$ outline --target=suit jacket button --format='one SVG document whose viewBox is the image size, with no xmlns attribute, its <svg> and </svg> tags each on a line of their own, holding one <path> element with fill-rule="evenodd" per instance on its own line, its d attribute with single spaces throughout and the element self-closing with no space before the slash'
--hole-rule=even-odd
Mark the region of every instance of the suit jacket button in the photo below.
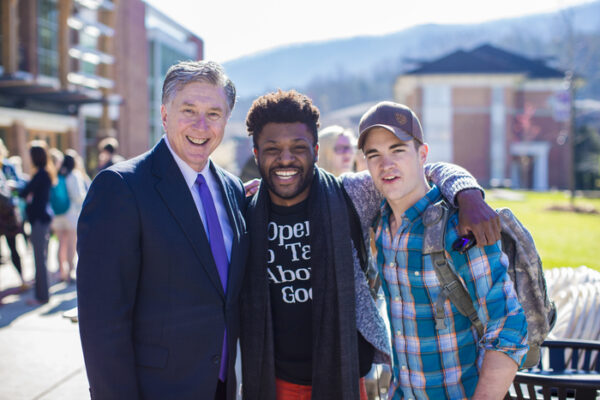
<svg viewBox="0 0 600 400">
<path fill-rule="evenodd" d="M 220 360 L 220 357 L 216 355 L 213 355 L 211 359 L 214 365 L 215 363 L 215 365 L 219 364 Z"/>
</svg>

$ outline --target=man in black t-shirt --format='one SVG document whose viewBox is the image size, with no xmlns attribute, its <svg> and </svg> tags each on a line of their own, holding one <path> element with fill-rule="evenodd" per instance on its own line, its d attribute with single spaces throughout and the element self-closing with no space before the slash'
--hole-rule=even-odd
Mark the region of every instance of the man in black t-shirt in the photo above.
<svg viewBox="0 0 600 400">
<path fill-rule="evenodd" d="M 249 134 L 253 136 L 254 152 L 262 179 L 260 188 L 249 204 L 246 218 L 251 240 L 251 247 L 242 294 L 241 343 L 244 399 L 286 399 L 288 391 L 307 395 L 313 399 L 366 399 L 366 392 L 359 379 L 368 373 L 375 354 L 390 350 L 372 337 L 385 336 L 385 328 L 367 323 L 357 312 L 357 304 L 364 300 L 358 290 L 365 282 L 358 260 L 357 239 L 352 237 L 349 219 L 353 206 L 340 180 L 314 165 L 318 156 L 317 132 L 319 124 L 319 112 L 308 97 L 293 91 L 280 91 L 262 96 L 253 103 L 246 120 Z M 374 329 L 383 330 L 367 340 L 364 333 Z M 483 207 L 475 200 L 473 208 Z"/>
<path fill-rule="evenodd" d="M 313 389 L 315 373 L 321 366 L 329 365 L 328 370 L 319 375 L 328 375 L 328 388 L 314 387 L 313 397 L 331 398 L 328 392 L 339 393 L 341 399 L 359 394 L 359 377 L 367 374 L 373 361 L 373 348 L 357 331 L 355 318 L 354 297 L 345 299 L 330 309 L 332 292 L 337 291 L 336 286 L 323 283 L 327 279 L 315 280 L 315 270 L 322 274 L 334 265 L 334 254 L 325 247 L 317 259 L 311 250 L 315 239 L 311 227 L 311 214 L 309 198 L 310 188 L 315 176 L 316 146 L 319 112 L 304 95 L 292 91 L 273 94 L 272 98 L 279 106 L 256 103 L 249 113 L 247 123 L 250 132 L 254 134 L 255 153 L 267 195 L 263 197 L 267 212 L 259 220 L 266 225 L 266 247 L 252 245 L 255 251 L 266 264 L 258 265 L 250 260 L 247 275 L 262 275 L 256 286 L 252 285 L 253 279 L 246 279 L 247 293 L 242 299 L 242 306 L 246 307 L 242 348 L 256 351 L 256 346 L 247 345 L 262 335 L 254 327 L 263 325 L 262 321 L 271 321 L 271 331 L 265 333 L 269 343 L 261 353 L 262 363 L 248 351 L 242 357 L 244 364 L 244 398 L 285 398 L 285 392 L 290 389 L 310 394 Z M 348 234 L 343 240 L 348 249 L 346 271 L 335 278 L 337 283 L 353 288 L 354 281 L 351 240 Z M 283 106 L 290 114 L 291 122 L 271 122 L 259 111 L 266 108 L 281 115 Z M 339 314 L 348 315 L 347 322 L 332 322 L 333 328 L 327 327 L 328 323 L 315 325 L 314 307 L 318 308 L 327 321 L 343 319 Z M 268 299 L 260 302 L 253 293 L 266 280 L 268 284 Z M 319 288 L 323 301 L 316 306 L 313 301 L 314 284 Z M 348 386 L 342 377 L 336 378 L 343 369 L 354 382 Z M 254 207 L 250 205 L 248 222 L 251 230 L 256 227 L 251 224 Z M 353 354 L 348 358 L 353 366 L 342 365 L 345 354 Z M 341 332 L 341 325 L 352 328 L 354 332 Z M 352 344 L 344 343 L 342 336 L 350 335 Z M 330 353 L 340 354 L 333 362 Z M 259 313 L 250 307 L 258 303 Z M 363 386 L 361 391 L 365 399 L 366 395 Z M 267 246 L 267 254 L 262 253 Z"/>
<path fill-rule="evenodd" d="M 273 323 L 276 375 L 289 382 L 306 385 L 311 385 L 312 326 L 311 315 L 312 298 L 310 244 L 310 234 L 307 205 L 307 199 L 290 207 L 272 204 L 268 227 L 269 248 L 267 258 L 267 268 Z"/>
</svg>

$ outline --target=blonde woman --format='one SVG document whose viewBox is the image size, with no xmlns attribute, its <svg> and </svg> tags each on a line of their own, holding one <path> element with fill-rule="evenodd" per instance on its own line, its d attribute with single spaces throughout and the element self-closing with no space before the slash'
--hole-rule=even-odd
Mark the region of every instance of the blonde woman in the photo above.
<svg viewBox="0 0 600 400">
<path fill-rule="evenodd" d="M 319 156 L 317 165 L 336 176 L 346 172 L 352 172 L 355 160 L 356 144 L 354 134 L 350 129 L 346 129 L 338 125 L 332 125 L 321 130 L 318 135 L 319 143 Z"/>
<path fill-rule="evenodd" d="M 75 150 L 70 149 L 65 152 L 61 166 L 58 172 L 59 179 L 64 179 L 65 183 L 66 194 L 68 199 L 68 208 L 59 214 L 55 209 L 55 217 L 52 223 L 52 230 L 56 234 L 59 243 L 58 256 L 60 279 L 65 282 L 70 283 L 72 278 L 72 271 L 74 271 L 74 262 L 76 251 L 76 233 L 77 221 L 86 192 L 86 185 L 84 177 L 76 167 L 77 159 L 79 156 Z"/>
</svg>

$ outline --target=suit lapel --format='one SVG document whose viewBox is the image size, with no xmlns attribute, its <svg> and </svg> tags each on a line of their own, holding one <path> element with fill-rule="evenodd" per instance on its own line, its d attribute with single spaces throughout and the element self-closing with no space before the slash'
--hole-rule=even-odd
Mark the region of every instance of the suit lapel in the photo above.
<svg viewBox="0 0 600 400">
<path fill-rule="evenodd" d="M 191 194 L 180 170 L 168 149 L 163 138 L 154 149 L 152 171 L 159 179 L 155 186 L 170 212 L 185 234 L 191 245 L 199 262 L 203 267 L 215 287 L 224 298 L 224 294 L 220 279 L 203 225 Z"/>
</svg>

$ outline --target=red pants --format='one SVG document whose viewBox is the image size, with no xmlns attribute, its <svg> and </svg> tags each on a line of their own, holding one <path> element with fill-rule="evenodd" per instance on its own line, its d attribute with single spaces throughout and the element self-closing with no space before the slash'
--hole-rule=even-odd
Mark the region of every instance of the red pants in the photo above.
<svg viewBox="0 0 600 400">
<path fill-rule="evenodd" d="M 311 400 L 312 386 L 300 385 L 288 382 L 276 378 L 276 400 Z M 366 390 L 364 377 L 359 380 L 360 400 L 368 400 Z"/>
</svg>

